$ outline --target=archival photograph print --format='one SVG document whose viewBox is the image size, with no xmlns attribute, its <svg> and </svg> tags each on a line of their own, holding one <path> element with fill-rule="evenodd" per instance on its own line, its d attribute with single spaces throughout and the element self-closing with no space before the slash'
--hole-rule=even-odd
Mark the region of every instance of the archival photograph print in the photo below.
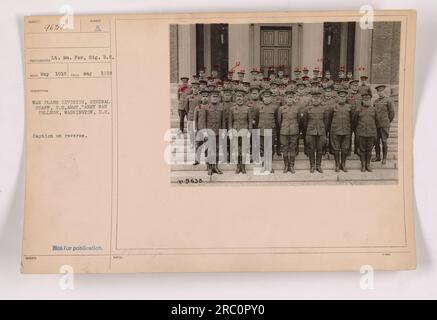
<svg viewBox="0 0 437 320">
<path fill-rule="evenodd" d="M 171 182 L 176 185 L 211 184 L 225 184 L 362 185 L 398 184 L 398 122 L 400 43 L 401 22 L 379 21 L 364 29 L 359 22 L 230 24 L 186 24 L 170 25 L 170 82 Z"/>
</svg>

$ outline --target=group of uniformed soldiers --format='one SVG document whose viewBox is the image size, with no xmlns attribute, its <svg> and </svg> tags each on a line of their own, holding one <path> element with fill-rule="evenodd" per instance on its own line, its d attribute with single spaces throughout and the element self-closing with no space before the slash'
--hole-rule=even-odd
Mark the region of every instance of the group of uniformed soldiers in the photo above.
<svg viewBox="0 0 437 320">
<path fill-rule="evenodd" d="M 347 173 L 346 160 L 351 153 L 352 139 L 354 139 L 355 153 L 360 156 L 362 172 L 372 172 L 370 161 L 381 161 L 381 144 L 382 146 L 382 165 L 387 159 L 389 130 L 395 114 L 393 101 L 385 94 L 387 88 L 384 84 L 376 86 L 377 98 L 372 101 L 372 91 L 366 75 L 362 75 L 359 80 L 354 80 L 351 73 L 340 69 L 337 79 L 333 80 L 328 70 L 322 75 L 318 68 L 314 68 L 310 77 L 308 68 L 295 68 L 293 80 L 281 68 L 269 70 L 266 76 L 256 69 L 250 71 L 249 81 L 245 81 L 245 70 L 239 70 L 235 80 L 233 70 L 225 77 L 219 80 L 217 68 L 213 68 L 210 76 L 206 76 L 204 68 L 190 79 L 184 76 L 178 89 L 180 132 L 184 131 L 186 117 L 189 140 L 197 152 L 205 142 L 214 140 L 217 150 L 207 150 L 211 153 L 207 163 L 208 174 L 222 174 L 217 163 L 229 161 L 229 156 L 219 160 L 219 145 L 223 145 L 220 133 L 222 129 L 230 132 L 226 137 L 227 142 L 233 139 L 238 149 L 236 173 L 246 173 L 246 160 L 242 159 L 249 154 L 250 161 L 257 162 L 261 161 L 270 172 L 274 172 L 271 164 L 274 154 L 283 155 L 284 165 L 283 173 L 295 173 L 294 163 L 299 150 L 299 138 L 303 137 L 305 153 L 309 159 L 311 173 L 317 171 L 322 173 L 322 157 L 328 150 L 334 155 L 336 172 L 342 170 Z M 244 141 L 246 136 L 232 132 L 248 131 L 247 137 L 257 132 L 259 139 L 251 139 L 249 147 Z M 198 131 L 206 130 L 208 134 L 199 138 Z M 200 152 L 196 153 L 195 165 L 199 164 Z M 223 150 L 227 155 L 230 150 L 226 142 Z M 376 157 L 371 159 L 372 150 L 376 146 Z M 259 145 L 260 154 L 252 152 Z"/>
</svg>

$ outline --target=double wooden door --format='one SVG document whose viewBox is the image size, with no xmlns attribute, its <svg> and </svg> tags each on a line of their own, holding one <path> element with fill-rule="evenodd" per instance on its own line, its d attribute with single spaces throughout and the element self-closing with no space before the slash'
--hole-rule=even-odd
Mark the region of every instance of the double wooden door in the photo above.
<svg viewBox="0 0 437 320">
<path fill-rule="evenodd" d="M 280 67 L 284 68 L 287 74 L 291 73 L 291 55 L 292 35 L 291 28 L 262 28 L 261 31 L 261 67 L 265 70 L 271 68 L 276 69 Z"/>
</svg>

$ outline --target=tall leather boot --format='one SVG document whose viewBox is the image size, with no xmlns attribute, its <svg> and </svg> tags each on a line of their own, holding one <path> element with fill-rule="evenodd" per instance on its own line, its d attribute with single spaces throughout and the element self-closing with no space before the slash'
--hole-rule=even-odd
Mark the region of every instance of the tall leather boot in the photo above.
<svg viewBox="0 0 437 320">
<path fill-rule="evenodd" d="M 310 152 L 309 156 L 310 162 L 310 173 L 314 173 L 315 171 L 315 154 L 314 152 Z"/>
<path fill-rule="evenodd" d="M 385 165 L 386 163 L 388 150 L 388 146 L 386 145 L 384 146 L 383 147 L 383 152 L 382 165 Z"/>
<path fill-rule="evenodd" d="M 316 155 L 316 169 L 319 173 L 323 173 L 323 170 L 321 166 L 322 158 L 322 154 L 321 152 L 317 152 Z"/>
<path fill-rule="evenodd" d="M 277 156 L 281 156 L 282 155 L 281 148 L 281 147 L 282 146 L 278 145 L 277 144 L 276 151 Z"/>
<path fill-rule="evenodd" d="M 213 173 L 213 169 L 212 166 L 214 165 L 208 164 L 207 163 L 207 167 L 208 175 L 210 175 L 210 177 Z"/>
<path fill-rule="evenodd" d="M 219 169 L 217 164 L 213 165 L 213 172 L 219 174 L 223 174 L 223 172 Z"/>
<path fill-rule="evenodd" d="M 294 166 L 295 164 L 295 158 L 294 156 L 290 156 L 289 161 L 288 171 L 290 171 L 293 175 L 295 172 Z"/>
<path fill-rule="evenodd" d="M 375 158 L 374 158 L 370 161 L 375 162 L 381 161 L 381 150 L 379 141 L 378 140 L 375 146 Z"/>
<path fill-rule="evenodd" d="M 360 154 L 361 168 L 361 172 L 365 172 L 366 170 L 366 156 L 364 152 L 361 152 Z"/>
<path fill-rule="evenodd" d="M 341 170 L 345 171 L 343 172 L 348 172 L 347 168 L 346 167 L 346 162 L 347 154 L 346 152 L 342 152 L 341 155 Z"/>
<path fill-rule="evenodd" d="M 366 169 L 368 172 L 372 172 L 373 171 L 370 166 L 371 158 L 371 152 L 367 152 L 366 155 Z"/>
<path fill-rule="evenodd" d="M 245 164 L 241 164 L 241 170 L 242 174 L 246 174 L 246 165 Z"/>
<path fill-rule="evenodd" d="M 289 160 L 288 156 L 284 155 L 283 157 L 284 165 L 283 173 L 287 173 L 289 169 Z"/>
<path fill-rule="evenodd" d="M 340 172 L 340 157 L 339 152 L 335 152 L 334 154 L 335 164 L 335 172 Z"/>
<path fill-rule="evenodd" d="M 237 167 L 235 173 L 238 174 L 241 172 L 241 164 L 239 163 L 238 162 Z"/>
</svg>

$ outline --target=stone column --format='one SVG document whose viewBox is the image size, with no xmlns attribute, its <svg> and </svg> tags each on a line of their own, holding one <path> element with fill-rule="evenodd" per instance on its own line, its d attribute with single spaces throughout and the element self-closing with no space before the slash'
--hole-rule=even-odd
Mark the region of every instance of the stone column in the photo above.
<svg viewBox="0 0 437 320">
<path fill-rule="evenodd" d="M 373 31 L 372 42 L 371 76 L 373 84 L 398 84 L 399 68 L 400 44 L 400 22 L 375 22 Z"/>
<path fill-rule="evenodd" d="M 257 68 L 259 71 L 261 66 L 260 56 L 261 44 L 260 40 L 261 34 L 261 29 L 260 24 L 254 24 L 253 31 L 253 43 L 254 51 L 253 49 L 254 58 L 253 67 Z"/>
<path fill-rule="evenodd" d="M 341 39 L 340 44 L 340 66 L 345 66 L 346 68 L 347 62 L 347 51 L 348 31 L 348 24 L 347 22 L 341 24 L 341 31 L 340 35 Z M 345 72 L 347 71 L 345 68 Z"/>
<path fill-rule="evenodd" d="M 372 29 L 361 29 L 360 24 L 356 22 L 355 39 L 355 47 L 354 70 L 358 70 L 354 74 L 354 79 L 359 79 L 360 76 L 364 74 L 368 76 L 371 83 L 370 65 L 371 67 L 371 56 L 372 34 Z M 364 70 L 359 70 L 359 68 L 364 68 Z"/>
<path fill-rule="evenodd" d="M 206 74 L 210 74 L 212 70 L 211 59 L 211 25 L 209 24 L 204 24 L 204 65 L 206 69 Z"/>
<path fill-rule="evenodd" d="M 178 53 L 179 78 L 185 76 L 191 78 L 192 75 L 196 73 L 196 28 L 194 24 L 189 25 L 178 25 L 178 42 L 179 46 Z"/>
<path fill-rule="evenodd" d="M 250 28 L 249 24 L 229 24 L 229 69 L 233 67 L 238 60 L 240 62 L 240 66 L 235 70 L 245 69 L 246 73 L 250 72 L 251 67 L 251 55 L 254 53 L 249 49 L 251 48 L 250 33 Z"/>
<path fill-rule="evenodd" d="M 179 25 L 173 24 L 171 25 L 170 26 L 170 79 L 171 83 L 177 83 L 179 78 L 178 75 L 179 74 L 178 67 L 178 26 Z"/>
<path fill-rule="evenodd" d="M 323 62 L 319 61 L 323 56 L 323 46 L 324 30 L 323 23 L 307 23 L 302 25 L 302 67 L 307 66 L 310 70 L 315 67 L 319 67 L 322 71 Z"/>
<path fill-rule="evenodd" d="M 297 24 L 293 24 L 292 27 L 292 47 L 291 68 L 291 74 L 290 76 L 292 77 L 294 69 L 297 67 L 301 68 L 301 62 L 302 64 L 301 57 L 301 52 L 300 48 L 301 44 L 300 39 L 301 39 L 300 30 L 301 27 Z"/>
</svg>

